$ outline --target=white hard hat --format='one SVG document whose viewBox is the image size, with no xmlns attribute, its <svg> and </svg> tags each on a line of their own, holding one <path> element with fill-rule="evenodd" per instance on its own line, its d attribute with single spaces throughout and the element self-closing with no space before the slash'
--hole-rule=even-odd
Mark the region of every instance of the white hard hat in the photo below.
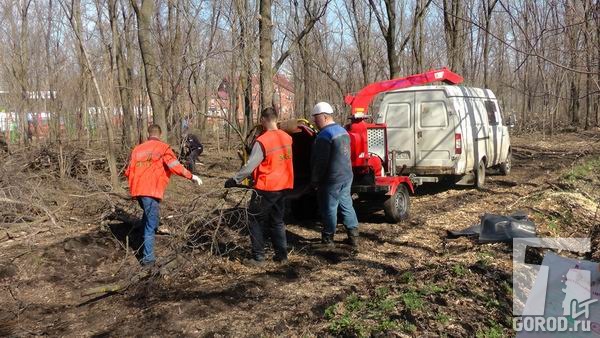
<svg viewBox="0 0 600 338">
<path fill-rule="evenodd" d="M 329 103 L 325 102 L 319 102 L 313 108 L 311 116 L 317 115 L 322 113 L 329 114 L 333 114 L 333 109 Z"/>
</svg>

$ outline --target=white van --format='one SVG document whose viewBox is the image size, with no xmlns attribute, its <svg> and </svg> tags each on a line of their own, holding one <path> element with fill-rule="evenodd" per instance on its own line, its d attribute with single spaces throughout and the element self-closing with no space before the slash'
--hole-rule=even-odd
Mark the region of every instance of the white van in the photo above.
<svg viewBox="0 0 600 338">
<path fill-rule="evenodd" d="M 505 124 L 495 95 L 491 90 L 458 86 L 439 85 L 410 87 L 383 93 L 379 99 L 379 109 L 375 108 L 373 119 L 375 123 L 385 123 L 387 127 L 386 143 L 397 173 L 410 174 L 414 183 L 433 182 L 449 179 L 459 184 L 472 184 L 479 188 L 484 186 L 486 168 L 498 168 L 502 174 L 507 175 L 511 168 L 511 149 L 508 128 Z"/>
</svg>

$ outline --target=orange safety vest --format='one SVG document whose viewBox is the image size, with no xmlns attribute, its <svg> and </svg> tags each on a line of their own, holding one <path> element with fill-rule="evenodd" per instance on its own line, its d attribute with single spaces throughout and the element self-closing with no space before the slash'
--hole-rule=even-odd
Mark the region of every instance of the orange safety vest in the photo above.
<svg viewBox="0 0 600 338">
<path fill-rule="evenodd" d="M 131 154 L 130 162 L 125 174 L 128 178 L 131 197 L 145 196 L 162 199 L 172 173 L 190 179 L 192 178 L 192 174 L 180 163 L 168 144 L 161 141 L 157 138 L 151 137 L 145 142 L 135 147 Z"/>
<path fill-rule="evenodd" d="M 255 189 L 266 191 L 279 191 L 293 188 L 293 182 L 294 178 L 292 156 L 292 139 L 290 135 L 281 130 L 268 130 L 256 139 L 262 147 L 264 158 L 258 167 L 254 170 L 253 175 L 255 183 Z"/>
</svg>

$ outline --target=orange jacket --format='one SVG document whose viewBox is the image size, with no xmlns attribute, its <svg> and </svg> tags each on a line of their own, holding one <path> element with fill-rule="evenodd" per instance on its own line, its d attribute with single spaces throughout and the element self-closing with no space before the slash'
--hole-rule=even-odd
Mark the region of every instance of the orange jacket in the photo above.
<svg viewBox="0 0 600 338">
<path fill-rule="evenodd" d="M 177 159 L 169 145 L 154 137 L 150 137 L 147 141 L 135 147 L 131 154 L 130 162 L 125 174 L 128 178 L 131 197 L 145 196 L 162 199 L 171 174 L 173 173 L 186 178 L 191 179 L 192 175 Z"/>
<path fill-rule="evenodd" d="M 256 139 L 263 149 L 264 158 L 260 165 L 254 170 L 253 175 L 256 189 L 266 191 L 279 191 L 293 188 L 293 183 L 294 177 L 293 173 L 292 152 L 292 137 L 282 130 L 268 130 Z"/>
</svg>

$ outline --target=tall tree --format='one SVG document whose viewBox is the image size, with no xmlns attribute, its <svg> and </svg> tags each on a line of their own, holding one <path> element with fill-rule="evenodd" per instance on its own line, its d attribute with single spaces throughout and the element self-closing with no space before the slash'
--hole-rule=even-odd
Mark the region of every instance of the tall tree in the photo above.
<svg viewBox="0 0 600 338">
<path fill-rule="evenodd" d="M 131 92 L 130 88 L 131 84 L 131 73 L 127 71 L 126 60 L 123 42 L 126 38 L 124 33 L 125 29 L 121 30 L 119 28 L 117 5 L 117 0 L 108 0 L 108 11 L 111 30 L 113 48 L 115 56 L 117 76 L 118 90 L 123 117 L 123 123 L 122 144 L 125 149 L 129 148 L 136 144 L 136 136 L 135 127 L 136 121 L 133 112 Z M 128 23 L 125 20 L 124 26 Z"/>
<path fill-rule="evenodd" d="M 260 79 L 260 105 L 261 109 L 267 108 L 273 106 L 273 78 L 272 55 L 272 35 L 271 0 L 260 0 L 259 5 L 259 57 Z"/>
<path fill-rule="evenodd" d="M 463 28 L 464 24 L 463 20 L 464 20 L 462 0 L 443 0 L 443 4 L 444 28 L 446 44 L 446 52 L 448 56 L 448 65 L 454 72 L 463 73 L 464 55 L 464 40 L 465 38 Z"/>
<path fill-rule="evenodd" d="M 152 39 L 152 20 L 155 10 L 155 0 L 130 0 L 136 15 L 138 30 L 138 39 L 141 56 L 143 61 L 146 86 L 151 103 L 153 114 L 153 121 L 160 126 L 163 132 L 163 139 L 168 140 L 168 134 L 166 114 L 166 110 L 161 87 L 159 62 Z"/>
<path fill-rule="evenodd" d="M 489 50 L 490 28 L 493 11 L 496 4 L 498 0 L 483 0 L 482 2 L 484 17 L 483 46 L 483 64 L 484 86 L 485 88 L 489 88 L 489 82 L 488 78 L 489 68 Z"/>
<path fill-rule="evenodd" d="M 97 77 L 94 73 L 90 57 L 85 47 L 81 33 L 81 31 L 77 28 L 82 26 L 77 22 L 79 19 L 75 14 L 75 7 L 70 8 L 66 4 L 61 3 L 64 12 L 69 20 L 70 25 L 74 33 L 78 47 L 81 51 L 83 57 L 95 89 L 99 103 L 99 109 L 103 117 L 107 138 L 107 158 L 110 174 L 112 187 L 116 190 L 120 190 L 118 174 L 116 167 L 116 153 L 114 141 L 114 132 L 112 124 L 111 114 L 109 114 L 110 108 L 105 105 L 105 101 L 103 97 Z M 75 2 L 70 5 L 74 6 Z"/>
<path fill-rule="evenodd" d="M 286 50 L 281 51 L 279 58 L 272 64 L 272 33 L 271 0 L 260 0 L 259 5 L 259 58 L 260 78 L 261 108 L 272 107 L 274 98 L 273 76 L 285 62 L 290 55 L 292 50 L 296 48 L 310 32 L 318 21 L 323 17 L 329 4 L 329 0 L 317 4 L 314 0 L 305 0 L 304 5 L 304 12 L 308 19 L 304 20 L 304 25 L 301 31 L 296 33 L 290 32 L 288 34 L 294 34 Z M 286 32 L 285 38 L 288 37 Z"/>
<path fill-rule="evenodd" d="M 389 71 L 389 79 L 398 78 L 401 74 L 400 56 L 404 51 L 410 41 L 414 39 L 422 17 L 424 15 L 432 0 L 429 0 L 421 6 L 421 2 L 417 2 L 416 10 L 413 15 L 409 31 L 404 34 L 404 38 L 398 43 L 397 36 L 402 26 L 402 22 L 397 22 L 397 14 L 398 12 L 396 0 L 383 0 L 385 7 L 386 16 L 384 17 L 378 3 L 373 0 L 369 0 L 370 5 L 375 14 L 379 26 L 385 41 Z M 402 7 L 400 13 L 404 12 Z"/>
</svg>

